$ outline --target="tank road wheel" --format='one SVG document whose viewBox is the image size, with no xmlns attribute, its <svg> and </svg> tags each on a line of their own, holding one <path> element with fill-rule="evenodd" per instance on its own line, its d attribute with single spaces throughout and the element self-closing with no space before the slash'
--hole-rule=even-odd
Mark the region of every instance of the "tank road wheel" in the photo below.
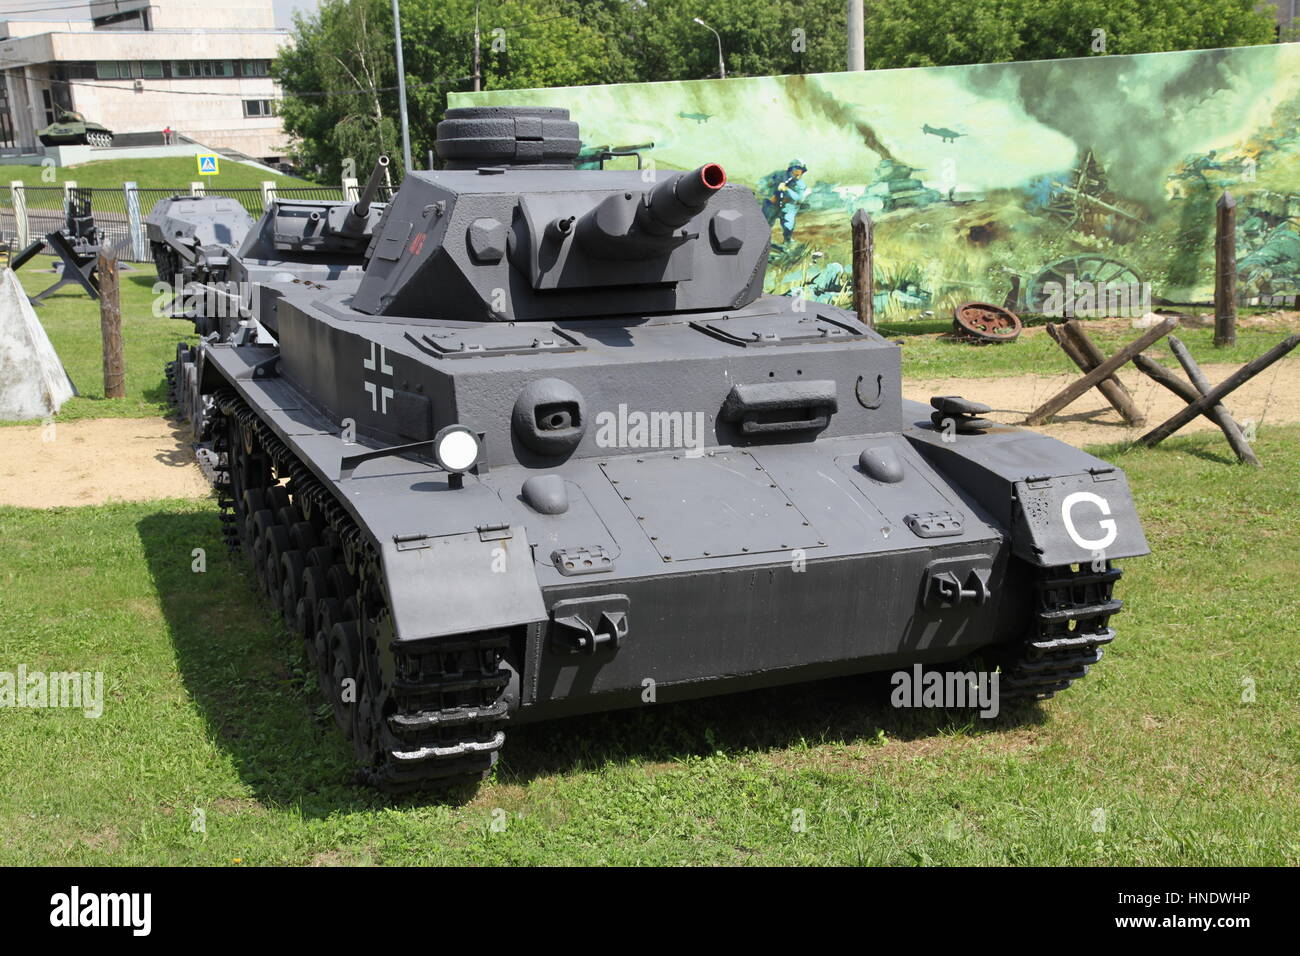
<svg viewBox="0 0 1300 956">
<path fill-rule="evenodd" d="M 242 505 L 237 507 L 236 517 L 240 530 L 241 545 L 245 558 L 251 565 L 254 561 L 253 544 L 255 532 L 253 521 L 255 515 L 265 509 L 265 501 L 261 488 L 245 490 L 242 495 Z M 232 454 L 232 458 L 247 459 L 241 452 Z M 241 500 L 238 496 L 236 502 Z"/>
<path fill-rule="evenodd" d="M 315 638 L 317 627 L 317 609 L 320 601 L 329 594 L 323 571 L 316 566 L 306 566 L 303 571 L 300 588 L 301 594 L 298 604 L 298 618 L 299 632 L 304 640 L 309 660 L 313 667 L 317 665 Z"/>
<path fill-rule="evenodd" d="M 284 552 L 280 557 L 281 608 L 286 626 L 291 632 L 298 633 L 301 626 L 299 618 L 302 580 L 305 569 L 302 553 L 298 550 L 292 549 Z"/>
<path fill-rule="evenodd" d="M 290 538 L 294 547 L 304 555 L 304 561 L 311 550 L 319 545 L 319 538 L 316 532 L 316 528 L 307 519 L 294 523 L 290 528 Z"/>
<path fill-rule="evenodd" d="M 339 603 L 336 599 L 327 597 L 318 602 L 315 619 L 317 629 L 313 638 L 317 678 L 321 693 L 326 700 L 330 700 L 330 688 L 334 671 L 330 635 L 335 623 L 341 620 L 341 611 Z"/>
<path fill-rule="evenodd" d="M 253 516 L 253 532 L 252 550 L 255 575 L 264 592 L 270 598 L 275 591 L 274 582 L 274 570 L 272 566 L 272 543 L 277 530 L 284 530 L 275 522 L 272 512 L 268 509 L 263 509 Z"/>
<path fill-rule="evenodd" d="M 284 581 L 282 569 L 284 555 L 292 549 L 288 528 L 277 522 L 268 532 L 265 567 L 267 595 L 274 609 L 278 612 L 284 613 L 283 596 Z"/>
<path fill-rule="evenodd" d="M 1000 343 L 1014 341 L 1022 332 L 1022 323 L 1018 316 L 1006 308 L 988 303 L 969 302 L 957 307 L 954 311 L 954 329 L 959 334 L 978 341 Z"/>
<path fill-rule="evenodd" d="M 481 780 L 495 766 L 509 712 L 508 690 L 515 674 L 505 659 L 512 643 L 510 631 L 478 632 L 397 643 L 379 554 L 329 490 L 317 481 L 231 389 L 222 389 L 213 398 L 226 423 L 216 436 L 229 478 L 222 506 L 227 523 L 242 540 L 258 580 L 303 640 L 324 700 L 329 702 L 333 718 L 352 745 L 366 783 L 392 793 Z"/>
<path fill-rule="evenodd" d="M 1021 645 L 1006 649 L 1001 661 L 1000 696 L 1004 702 L 1046 700 L 1083 677 L 1103 656 L 1102 646 L 1114 640 L 1115 632 L 1109 625 L 1110 618 L 1122 609 L 1123 602 L 1113 597 L 1113 585 L 1123 573 L 1108 561 L 1098 571 L 1090 564 L 1034 569 L 1034 618 L 1027 640 Z"/>
<path fill-rule="evenodd" d="M 347 739 L 352 739 L 353 731 L 354 712 L 358 698 L 358 663 L 360 639 L 356 620 L 347 620 L 334 625 L 330 635 L 333 663 L 330 697 L 336 723 Z"/>
<path fill-rule="evenodd" d="M 370 680 L 363 672 L 357 676 L 357 700 L 353 710 L 353 726 L 351 736 L 357 761 L 363 768 L 372 769 L 378 762 L 381 750 L 379 734 L 381 717 L 376 700 L 370 690 Z"/>
</svg>

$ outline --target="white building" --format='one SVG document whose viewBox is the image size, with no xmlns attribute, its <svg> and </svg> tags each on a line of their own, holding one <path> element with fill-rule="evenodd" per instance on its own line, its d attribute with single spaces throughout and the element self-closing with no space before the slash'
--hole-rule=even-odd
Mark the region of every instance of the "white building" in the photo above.
<svg viewBox="0 0 1300 956">
<path fill-rule="evenodd" d="M 37 149 L 36 132 L 53 122 L 60 107 L 74 110 L 112 130 L 116 138 L 130 133 L 155 133 L 168 127 L 207 146 L 235 150 L 256 158 L 275 161 L 283 157 L 288 143 L 272 106 L 280 93 L 268 74 L 269 63 L 288 39 L 287 31 L 275 29 L 271 0 L 90 0 L 86 19 L 66 21 L 13 20 L 0 22 L 0 66 L 4 80 L 0 95 L 0 146 L 29 152 Z"/>
</svg>

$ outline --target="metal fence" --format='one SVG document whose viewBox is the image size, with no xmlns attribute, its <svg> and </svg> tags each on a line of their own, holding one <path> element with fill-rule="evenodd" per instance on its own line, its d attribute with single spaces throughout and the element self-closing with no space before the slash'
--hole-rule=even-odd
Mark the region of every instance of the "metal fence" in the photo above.
<svg viewBox="0 0 1300 956">
<path fill-rule="evenodd" d="M 181 188 L 139 188 L 130 182 L 119 188 L 82 188 L 68 183 L 55 186 L 11 186 L 7 189 L 0 188 L 0 241 L 18 249 L 50 232 L 64 228 L 72 215 L 85 215 L 88 210 L 98 228 L 103 230 L 105 241 L 115 246 L 119 257 L 128 261 L 152 261 L 143 221 L 160 199 L 193 195 L 189 186 Z M 273 187 L 268 183 L 262 188 L 205 188 L 201 195 L 228 197 L 239 201 L 253 218 L 260 216 L 272 198 L 336 201 L 356 198 L 355 185 L 346 190 L 339 187 Z M 393 190 L 386 187 L 380 189 L 379 201 L 389 200 Z"/>
</svg>

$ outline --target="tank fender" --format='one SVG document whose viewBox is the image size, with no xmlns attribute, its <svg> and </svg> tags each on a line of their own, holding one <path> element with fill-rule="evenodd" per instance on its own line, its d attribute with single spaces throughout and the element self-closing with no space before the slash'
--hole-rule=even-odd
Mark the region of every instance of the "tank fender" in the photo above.
<svg viewBox="0 0 1300 956">
<path fill-rule="evenodd" d="M 397 535 L 381 544 L 380 551 L 396 636 L 400 641 L 504 628 L 545 621 L 547 614 L 535 572 L 532 552 L 524 526 L 502 524 L 495 526 L 484 525 L 467 533 L 429 535 L 421 534 Z"/>
<path fill-rule="evenodd" d="M 998 426 L 979 434 L 946 436 L 927 420 L 931 409 L 913 402 L 904 402 L 904 416 L 912 416 L 916 423 L 903 432 L 916 450 L 949 481 L 976 500 L 1009 534 L 1013 554 L 1036 566 L 1053 566 L 1146 555 L 1150 551 L 1138 518 L 1129 486 L 1122 471 L 1101 459 L 1049 437 L 1016 427 Z"/>
<path fill-rule="evenodd" d="M 1013 553 L 1036 566 L 1059 566 L 1146 555 L 1150 552 L 1124 474 L 1112 467 L 1076 475 L 1015 482 L 1011 540 Z"/>
</svg>

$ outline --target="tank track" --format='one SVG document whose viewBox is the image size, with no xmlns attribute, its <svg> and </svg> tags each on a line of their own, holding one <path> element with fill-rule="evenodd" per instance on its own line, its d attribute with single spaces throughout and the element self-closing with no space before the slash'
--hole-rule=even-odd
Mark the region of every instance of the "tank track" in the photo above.
<svg viewBox="0 0 1300 956">
<path fill-rule="evenodd" d="M 1122 610 L 1123 602 L 1113 597 L 1113 586 L 1123 573 L 1107 560 L 1099 571 L 1089 564 L 1035 569 L 1034 584 L 1035 597 L 1034 618 L 1029 637 L 1002 666 L 1000 689 L 1002 698 L 1011 701 L 1047 700 L 1086 675 L 1090 667 L 1100 661 L 1104 653 L 1102 646 L 1113 641 L 1116 632 L 1109 625 L 1110 617 Z"/>
<path fill-rule="evenodd" d="M 151 253 L 157 272 L 158 280 L 168 285 L 172 284 L 176 275 L 180 270 L 178 256 L 164 244 L 151 241 Z"/>
<path fill-rule="evenodd" d="M 475 632 L 450 638 L 395 642 L 378 553 L 330 490 L 314 476 L 231 388 L 222 388 L 213 398 L 223 421 L 214 430 L 218 494 L 225 541 L 232 551 L 242 551 L 254 568 L 257 581 L 291 632 L 299 635 L 341 732 L 352 742 L 363 782 L 391 793 L 445 787 L 482 780 L 496 764 L 508 715 L 506 696 L 513 674 L 505 659 L 510 637 L 506 631 Z M 381 648 L 389 652 L 385 668 Z"/>
</svg>

